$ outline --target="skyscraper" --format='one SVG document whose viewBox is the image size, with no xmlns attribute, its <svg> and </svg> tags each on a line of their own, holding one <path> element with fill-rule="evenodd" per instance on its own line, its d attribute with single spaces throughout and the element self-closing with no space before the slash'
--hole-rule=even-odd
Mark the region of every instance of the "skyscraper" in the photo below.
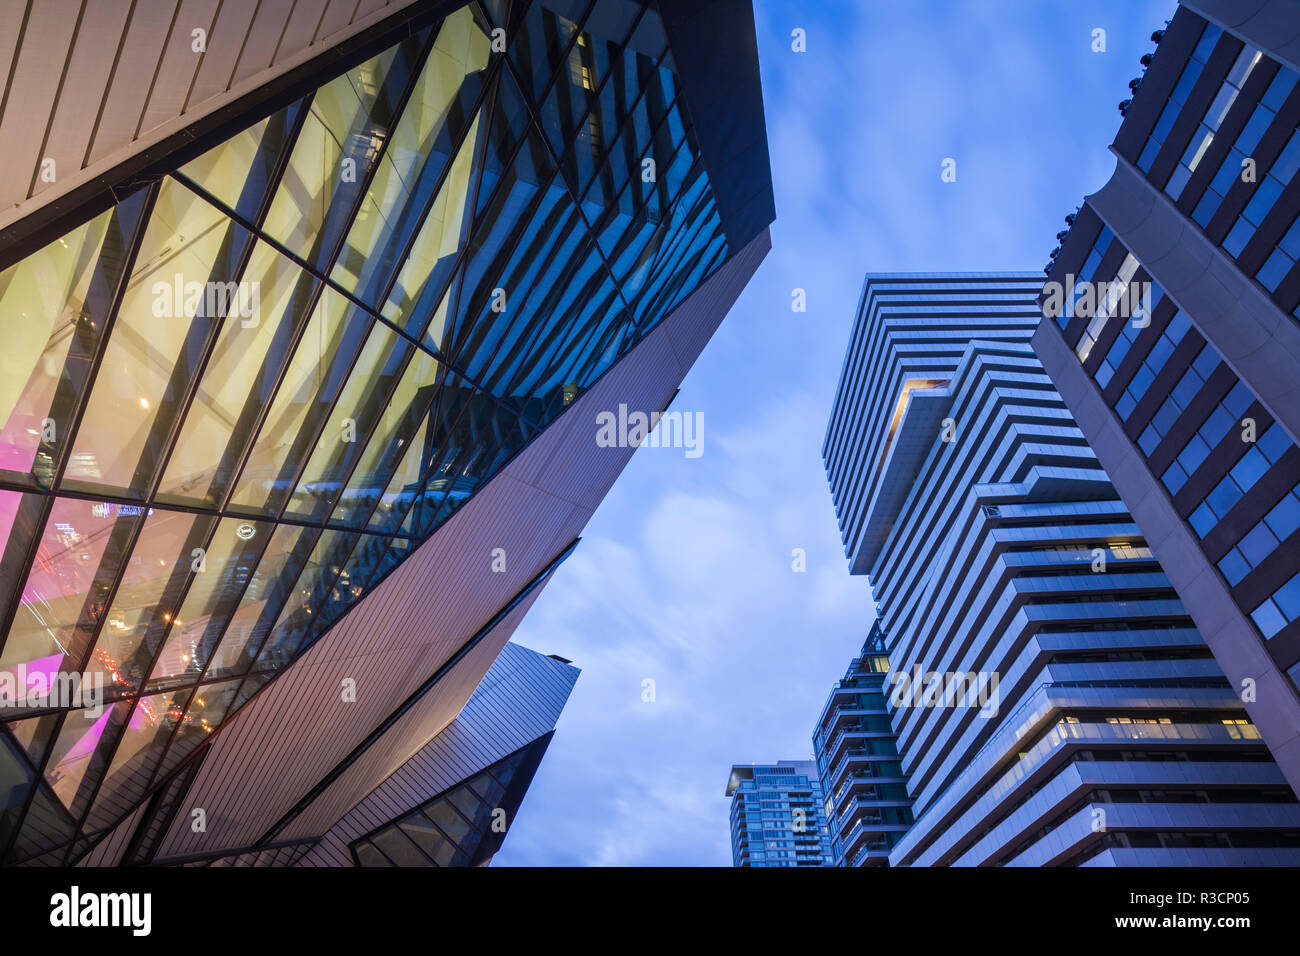
<svg viewBox="0 0 1300 956">
<path fill-rule="evenodd" d="M 815 758 L 826 799 L 826 813 L 836 866 L 888 866 L 889 853 L 912 823 L 911 804 L 886 701 L 889 663 L 883 633 L 876 621 L 860 654 L 833 688 L 820 716 L 813 739 Z"/>
<path fill-rule="evenodd" d="M 0 129 L 16 132 L 5 155 L 8 206 L 0 225 L 0 737 L 0 861 L 38 865 L 296 860 L 373 802 L 393 811 L 370 832 L 347 824 L 358 860 L 411 836 L 383 787 L 446 734 L 635 448 L 597 443 L 597 417 L 615 407 L 660 412 L 767 251 L 773 211 L 752 13 L 746 1 L 538 0 L 290 5 L 234 0 L 198 18 L 189 5 L 92 6 L 78 19 L 38 3 L 22 19 Z M 459 826 L 437 800 L 513 801 L 530 772 L 515 748 L 449 791 L 430 776 L 422 818 Z M 442 828 L 454 851 L 420 829 L 422 859 L 481 862 L 495 847 L 469 802 L 459 808 L 481 841 Z M 499 739 L 511 739 L 526 714 L 496 708 Z"/>
<path fill-rule="evenodd" d="M 1166 865 L 1300 862 L 1300 806 L 1029 345 L 1038 319 L 1039 282 L 1029 274 L 868 275 L 823 451 L 851 569 L 870 576 L 889 664 L 885 695 L 915 821 L 889 853 L 890 865 Z"/>
<path fill-rule="evenodd" d="M 733 865 L 739 867 L 760 867 L 831 866 L 833 859 L 824 806 L 823 794 L 816 764 L 807 760 L 792 760 L 770 764 L 732 765 L 725 795 L 733 797 L 730 811 Z"/>
<path fill-rule="evenodd" d="M 1042 325 L 1033 342 L 1045 367 L 1293 787 L 1300 787 L 1300 406 L 1300 194 L 1295 174 L 1300 168 L 1300 70 L 1290 38 L 1300 29 L 1300 14 L 1291 3 L 1186 2 L 1153 38 L 1159 41 L 1112 144 L 1116 170 L 1102 189 L 1086 198 L 1047 271 Z M 1108 305 L 1146 297 L 1151 314 L 1113 316 Z"/>
</svg>

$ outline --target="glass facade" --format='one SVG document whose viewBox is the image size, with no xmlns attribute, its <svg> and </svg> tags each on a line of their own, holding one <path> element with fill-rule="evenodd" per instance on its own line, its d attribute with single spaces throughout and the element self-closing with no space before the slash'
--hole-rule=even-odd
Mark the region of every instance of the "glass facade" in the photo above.
<svg viewBox="0 0 1300 956">
<path fill-rule="evenodd" d="M 732 800 L 730 819 L 734 867 L 790 867 L 831 866 L 833 860 L 820 780 L 814 762 L 804 760 L 765 765 L 733 765 L 726 793 Z"/>
<path fill-rule="evenodd" d="M 321 84 L 312 92 L 123 196 L 115 205 L 0 273 L 0 319 L 5 331 L 0 397 L 0 677 L 22 688 L 77 674 L 86 688 L 102 682 L 102 713 L 49 693 L 10 701 L 0 744 L 0 859 L 65 862 L 162 784 L 230 716 L 324 633 L 722 263 L 730 251 L 655 7 L 646 4 L 490 2 L 468 4 Z"/>
<path fill-rule="evenodd" d="M 1200 21 L 1199 38 L 1135 160 L 1135 166 L 1213 241 L 1240 263 L 1284 310 L 1300 320 L 1300 272 L 1284 287 L 1300 255 L 1300 223 L 1294 201 L 1280 202 L 1300 166 L 1300 138 L 1294 94 L 1299 77 L 1295 71 L 1224 31 L 1216 23 Z M 1198 117 L 1194 127 L 1183 120 L 1188 114 Z"/>
<path fill-rule="evenodd" d="M 1115 317 L 1097 327 L 1062 315 L 1067 340 L 1134 441 L 1135 446 L 1201 542 L 1204 549 L 1264 638 L 1271 638 L 1300 615 L 1289 584 L 1277 589 L 1283 603 L 1253 587 L 1252 573 L 1276 555 L 1288 553 L 1290 536 L 1300 527 L 1300 450 L 1213 346 L 1189 322 L 1182 310 L 1153 281 L 1152 312 L 1147 323 Z M 1080 280 L 1109 287 L 1133 280 L 1150 281 L 1140 266 L 1126 278 L 1120 269 L 1135 258 L 1105 226 L 1099 226 L 1097 237 L 1079 275 Z M 1090 361 L 1091 343 L 1099 339 L 1107 344 L 1106 359 Z"/>
</svg>

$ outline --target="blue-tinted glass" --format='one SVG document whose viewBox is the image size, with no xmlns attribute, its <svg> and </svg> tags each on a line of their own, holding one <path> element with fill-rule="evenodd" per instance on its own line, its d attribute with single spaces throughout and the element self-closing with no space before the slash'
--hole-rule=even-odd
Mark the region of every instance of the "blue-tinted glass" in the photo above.
<svg viewBox="0 0 1300 956">
<path fill-rule="evenodd" d="M 1202 69 L 1202 63 L 1192 59 L 1185 67 L 1171 95 L 1171 99 L 1181 105 L 1185 103 L 1188 96 L 1200 76 Z"/>
<path fill-rule="evenodd" d="M 1244 557 L 1252 566 L 1257 567 L 1270 555 L 1277 546 L 1277 540 L 1265 524 L 1258 524 L 1238 543 L 1238 548 Z"/>
<path fill-rule="evenodd" d="M 1185 373 L 1171 392 L 1172 403 L 1166 403 L 1175 405 L 1173 418 L 1168 419 L 1161 427 L 1161 431 L 1167 431 L 1172 422 L 1183 409 L 1187 408 L 1205 382 L 1194 367 Z"/>
<path fill-rule="evenodd" d="M 1222 29 L 1217 24 L 1207 23 L 1200 39 L 1192 54 L 1193 60 L 1202 63 L 1206 62 L 1211 54 L 1215 45 L 1222 33 Z"/>
<path fill-rule="evenodd" d="M 1217 518 L 1207 505 L 1201 504 L 1189 518 L 1189 522 L 1200 537 L 1204 538 L 1214 527 L 1217 523 Z"/>
<path fill-rule="evenodd" d="M 1144 395 L 1154 380 L 1154 375 L 1150 367 L 1144 364 L 1138 370 L 1134 375 L 1130 387 L 1135 399 L 1139 399 Z"/>
<path fill-rule="evenodd" d="M 1251 613 L 1251 617 L 1265 638 L 1270 638 L 1280 631 L 1286 625 L 1287 621 L 1271 600 L 1267 600 Z"/>
<path fill-rule="evenodd" d="M 1171 495 L 1176 494 L 1186 482 L 1187 478 L 1187 474 L 1183 469 L 1178 462 L 1173 462 L 1161 477 L 1163 483 Z"/>
<path fill-rule="evenodd" d="M 1223 241 L 1222 246 L 1234 257 L 1238 257 L 1255 233 L 1255 227 L 1240 216 L 1233 227 Z"/>
<path fill-rule="evenodd" d="M 1127 390 L 1116 403 L 1116 411 L 1122 420 L 1126 422 L 1137 404 L 1130 393 Z"/>
<path fill-rule="evenodd" d="M 1235 418 L 1239 421 L 1253 402 L 1253 394 L 1240 380 L 1229 392 L 1222 403 Z"/>
<path fill-rule="evenodd" d="M 1263 104 L 1275 111 L 1279 111 L 1296 84 L 1297 76 L 1293 71 L 1285 67 L 1281 67 L 1274 78 L 1261 100 Z"/>
<path fill-rule="evenodd" d="M 1256 274 L 1258 280 L 1269 292 L 1274 292 L 1293 266 L 1294 262 L 1287 254 L 1279 249 L 1273 253 Z"/>
<path fill-rule="evenodd" d="M 1152 132 L 1152 137 L 1161 143 L 1168 137 L 1169 132 L 1178 116 L 1182 105 L 1171 100 L 1165 106 Z"/>
<path fill-rule="evenodd" d="M 1282 190 L 1281 184 L 1270 176 L 1266 176 L 1259 184 L 1254 195 L 1244 210 L 1243 216 L 1257 227 L 1272 208 Z"/>
<path fill-rule="evenodd" d="M 1273 111 L 1262 105 L 1257 106 L 1246 125 L 1238 136 L 1236 143 L 1236 148 L 1246 155 L 1252 154 L 1274 117 Z M 1235 169 L 1239 172 L 1241 168 L 1239 159 L 1235 164 Z M 1233 159 L 1230 153 L 1229 160 Z"/>
<path fill-rule="evenodd" d="M 1221 405 L 1216 407 L 1198 433 L 1212 446 L 1216 444 L 1224 438 L 1234 426 L 1235 422 Z"/>
<path fill-rule="evenodd" d="M 1148 425 L 1139 438 L 1138 444 L 1145 454 L 1149 456 L 1159 444 L 1160 436 L 1152 426 Z"/>
<path fill-rule="evenodd" d="M 1257 442 L 1257 447 L 1270 462 L 1276 462 L 1292 445 L 1291 441 L 1281 426 L 1274 424 L 1267 429 L 1259 438 Z"/>
<path fill-rule="evenodd" d="M 1243 490 L 1248 490 L 1268 471 L 1269 463 L 1257 448 L 1250 448 L 1230 471 L 1230 475 Z"/>
<path fill-rule="evenodd" d="M 1293 134 L 1269 170 L 1269 175 L 1284 183 L 1290 182 L 1300 165 L 1300 131 Z"/>
<path fill-rule="evenodd" d="M 1202 349 L 1194 361 L 1192 367 L 1202 381 L 1207 381 L 1221 363 L 1218 354 L 1213 350 L 1207 347 Z"/>
<path fill-rule="evenodd" d="M 1183 189 L 1190 178 L 1191 172 L 1187 166 L 1180 164 L 1174 171 L 1165 187 L 1165 192 L 1175 200 L 1180 197 Z"/>
<path fill-rule="evenodd" d="M 1208 225 L 1223 198 L 1212 189 L 1207 189 L 1195 208 L 1192 217 L 1195 222 L 1203 228 Z"/>
<path fill-rule="evenodd" d="M 1294 494 L 1288 493 L 1265 517 L 1265 521 L 1270 529 L 1279 540 L 1284 540 L 1297 530 L 1300 526 L 1300 500 Z"/>
<path fill-rule="evenodd" d="M 1193 436 L 1184 449 L 1179 455 L 1177 460 L 1179 465 L 1190 475 L 1195 471 L 1208 455 L 1210 450 L 1206 443 L 1198 436 Z"/>
<path fill-rule="evenodd" d="M 1094 376 L 1095 379 L 1102 388 L 1105 388 L 1113 377 L 1114 371 L 1107 361 L 1103 361 L 1098 367 Z"/>
<path fill-rule="evenodd" d="M 1211 183 L 1211 188 L 1221 196 L 1226 196 L 1241 174 L 1243 157 L 1235 148 L 1227 156 Z"/>
<path fill-rule="evenodd" d="M 1300 617 L 1300 574 L 1297 574 L 1274 593 L 1273 599 L 1278 608 L 1288 620 L 1294 620 Z"/>
<path fill-rule="evenodd" d="M 1181 341 L 1190 326 L 1189 321 L 1184 314 L 1178 310 L 1170 320 L 1163 335 L 1166 336 L 1176 344 Z"/>
<path fill-rule="evenodd" d="M 1143 150 L 1138 159 L 1137 164 L 1138 168 L 1144 172 L 1149 172 L 1152 165 L 1160 149 L 1161 143 L 1153 138 L 1148 140 Z"/>
<path fill-rule="evenodd" d="M 1237 550 L 1233 549 L 1218 562 L 1218 566 L 1225 577 L 1230 586 L 1234 586 L 1242 580 L 1250 571 L 1250 567 Z"/>
<path fill-rule="evenodd" d="M 1242 491 L 1230 477 L 1225 477 L 1210 493 L 1207 497 L 1206 502 L 1217 516 L 1223 517 L 1235 506 L 1242 496 Z"/>
<path fill-rule="evenodd" d="M 1300 218 L 1296 219 L 1279 242 L 1278 246 L 1290 256 L 1293 260 L 1300 259 Z"/>
</svg>

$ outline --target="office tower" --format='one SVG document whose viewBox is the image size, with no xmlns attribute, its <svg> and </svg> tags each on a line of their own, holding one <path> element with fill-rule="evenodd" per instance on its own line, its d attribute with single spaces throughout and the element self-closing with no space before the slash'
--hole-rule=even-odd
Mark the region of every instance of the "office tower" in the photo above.
<svg viewBox="0 0 1300 956">
<path fill-rule="evenodd" d="M 1040 283 L 1028 274 L 868 275 L 823 451 L 851 569 L 869 575 L 889 659 L 887 699 L 915 822 L 889 854 L 890 865 L 1165 865 L 1294 864 L 1300 860 L 1300 805 L 1031 349 Z"/>
<path fill-rule="evenodd" d="M 1101 190 L 1086 198 L 1048 269 L 1042 326 L 1033 342 L 1040 358 L 1293 788 L 1300 787 L 1300 364 L 1300 193 L 1295 174 L 1300 167 L 1300 70 L 1291 38 L 1300 28 L 1300 14 L 1293 4 L 1198 0 L 1179 7 L 1158 42 L 1112 144 L 1115 172 Z M 1114 314 L 1111 306 L 1149 299 L 1150 315 Z"/>
<path fill-rule="evenodd" d="M 635 449 L 598 444 L 598 415 L 613 408 L 661 411 L 768 249 L 772 203 L 752 15 L 748 3 L 604 0 L 278 4 L 232 0 L 193 20 L 194 4 L 90 5 L 79 19 L 48 3 L 31 4 L 19 27 L 3 112 L 7 200 L 0 231 L 0 821 L 0 861 L 38 865 L 214 860 L 282 862 L 332 832 L 453 723 Z M 458 846 L 459 858 L 476 863 L 491 845 Z M 524 777 L 479 766 L 507 790 Z M 500 710 L 502 740 L 520 717 Z"/>
<path fill-rule="evenodd" d="M 888 866 L 889 852 L 914 821 L 886 701 L 889 661 L 883 633 L 876 621 L 858 657 L 850 665 L 843 679 L 835 684 L 822 711 L 813 738 L 815 758 L 826 799 L 826 814 L 836 866 Z"/>
<path fill-rule="evenodd" d="M 733 765 L 725 793 L 733 799 L 730 812 L 733 865 L 739 867 L 758 867 L 831 866 L 833 859 L 823 802 L 823 795 L 816 764 L 808 760 L 793 760 L 770 764 Z"/>
</svg>

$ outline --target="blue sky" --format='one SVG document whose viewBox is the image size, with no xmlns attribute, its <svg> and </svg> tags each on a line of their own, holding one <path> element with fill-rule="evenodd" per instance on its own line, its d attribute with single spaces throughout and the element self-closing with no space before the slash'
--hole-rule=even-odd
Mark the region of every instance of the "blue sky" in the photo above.
<svg viewBox="0 0 1300 956">
<path fill-rule="evenodd" d="M 1017 0 L 950 2 L 875 0 L 756 0 L 755 9 L 777 212 L 771 253 L 681 387 L 674 409 L 704 412 L 704 455 L 688 460 L 681 449 L 640 449 L 514 637 L 525 646 L 571 658 L 583 670 L 544 760 L 495 865 L 731 865 L 725 781 L 731 764 L 810 757 L 812 725 L 830 690 L 864 640 L 873 615 L 867 581 L 849 576 L 819 453 L 863 277 L 867 271 L 1041 270 L 1067 214 L 1108 179 L 1115 163 L 1106 149 L 1121 121 L 1116 107 L 1175 4 L 1170 0 Z M 807 313 L 790 311 L 793 288 L 807 290 Z M 941 162 L 956 159 L 957 182 L 941 182 Z M 807 551 L 806 573 L 791 570 L 793 548 Z M 791 51 L 793 29 L 806 30 L 807 52 Z M 1106 30 L 1106 53 L 1091 52 L 1095 28 Z M 643 679 L 655 680 L 656 700 L 642 701 Z"/>
</svg>

